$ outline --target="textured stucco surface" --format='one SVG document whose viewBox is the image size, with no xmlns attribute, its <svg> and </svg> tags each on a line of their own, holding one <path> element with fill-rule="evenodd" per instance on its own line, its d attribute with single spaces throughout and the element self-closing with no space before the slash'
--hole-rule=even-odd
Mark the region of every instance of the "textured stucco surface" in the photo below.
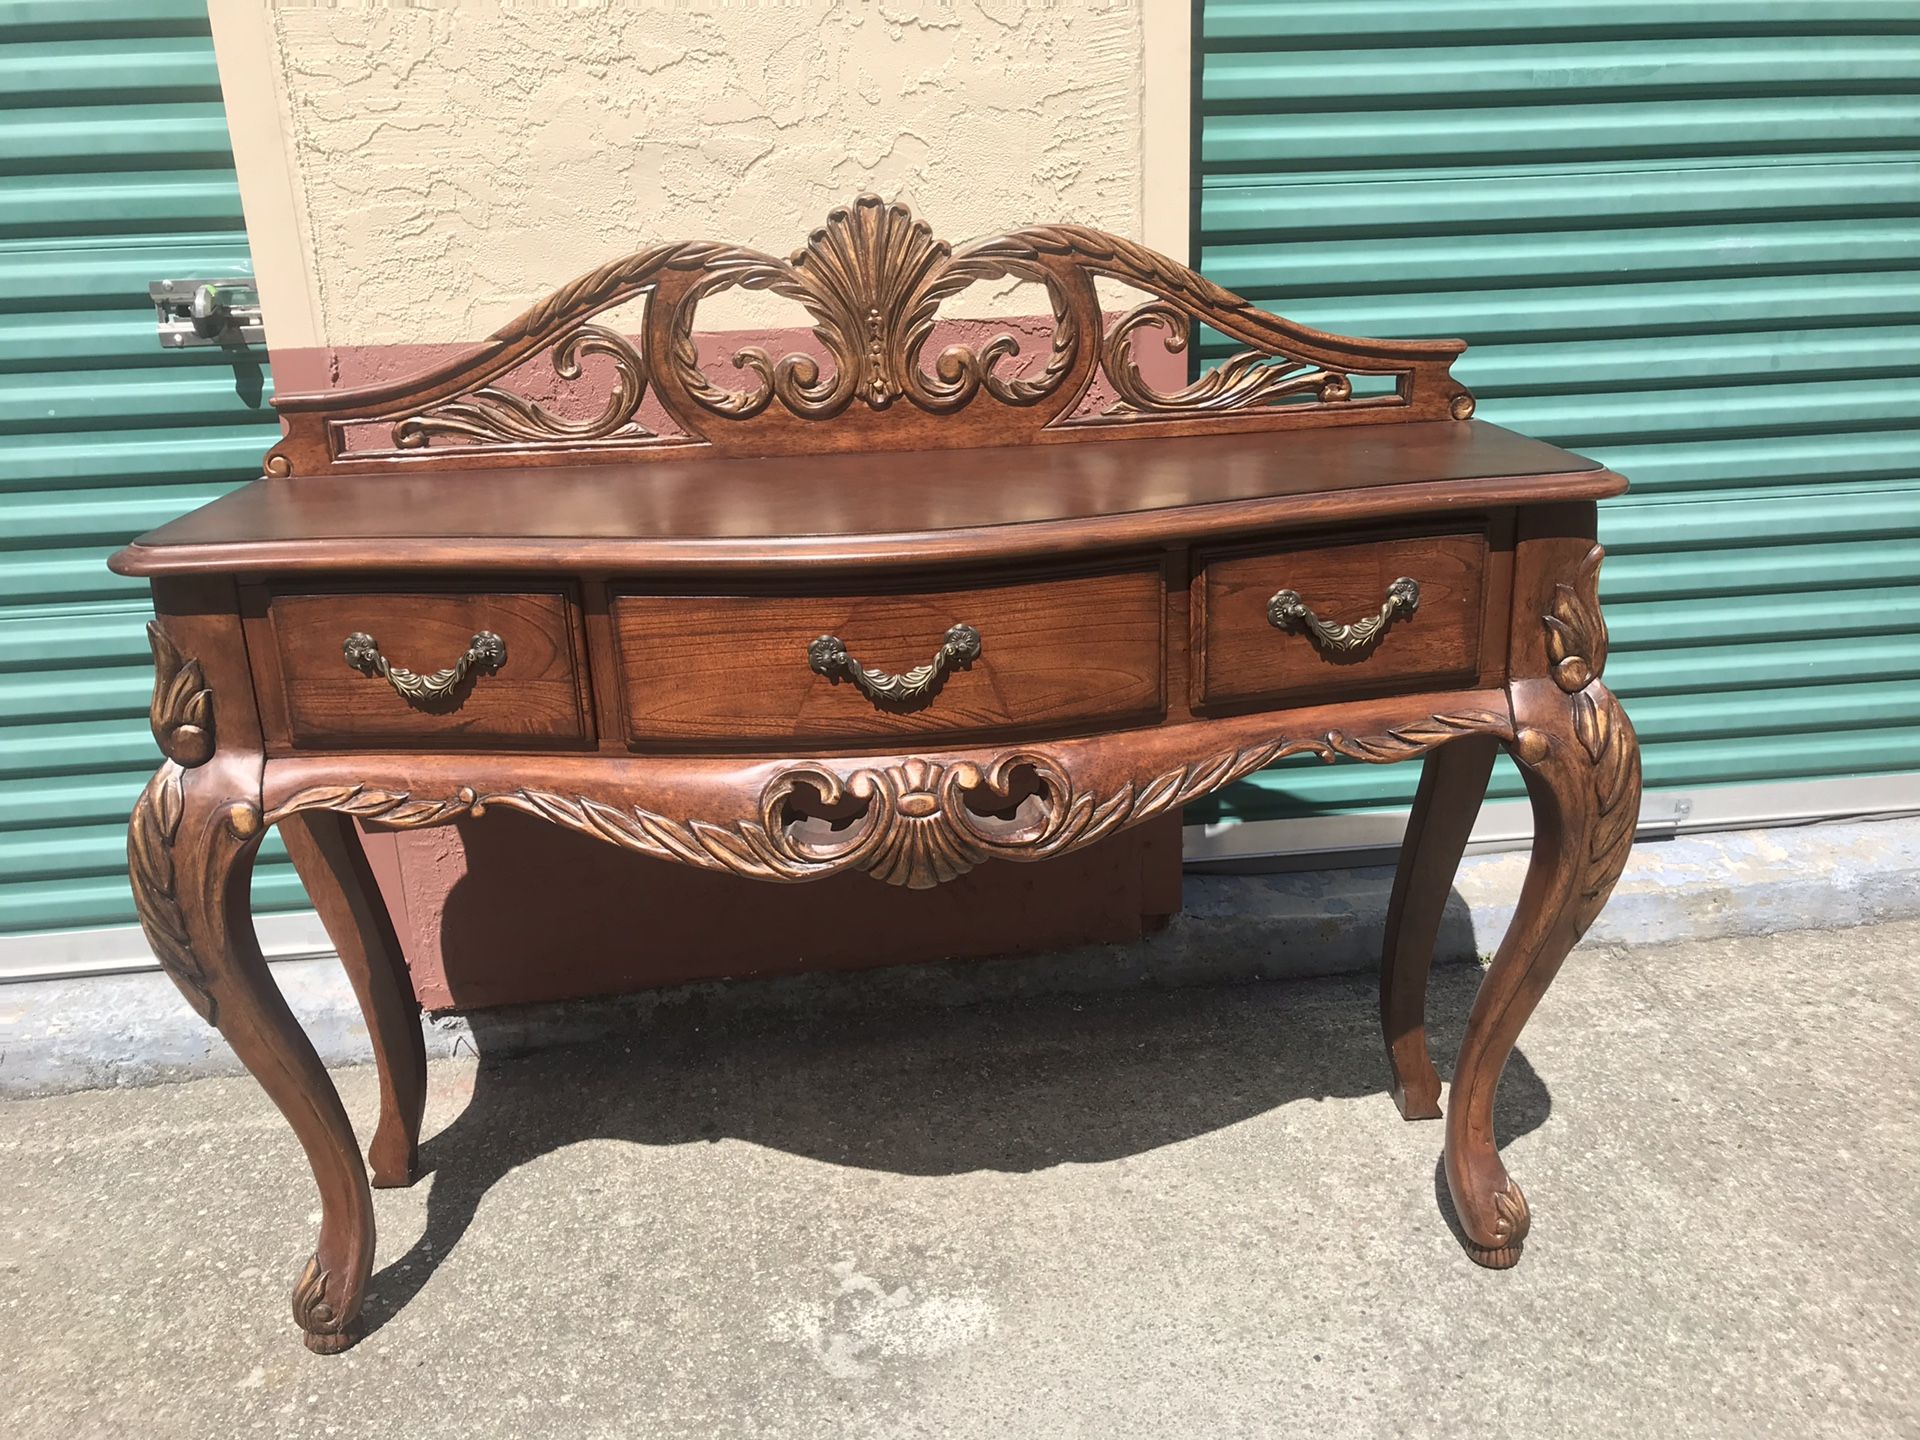
<svg viewBox="0 0 1920 1440">
<path fill-rule="evenodd" d="M 943 237 L 957 241 L 1033 221 L 1075 220 L 1136 237 L 1141 231 L 1142 63 L 1139 11 L 1131 5 L 989 0 L 877 5 L 814 0 L 795 4 L 393 9 L 360 5 L 275 7 L 270 22 L 320 327 L 330 347 L 450 341 L 480 337 L 567 278 L 621 252 L 658 240 L 710 237 L 786 254 L 836 205 L 867 189 L 909 202 Z M 703 329 L 804 324 L 794 306 L 772 297 L 727 294 L 702 309 Z M 986 290 L 950 303 L 952 314 L 1022 314 L 1042 306 Z"/>
</svg>

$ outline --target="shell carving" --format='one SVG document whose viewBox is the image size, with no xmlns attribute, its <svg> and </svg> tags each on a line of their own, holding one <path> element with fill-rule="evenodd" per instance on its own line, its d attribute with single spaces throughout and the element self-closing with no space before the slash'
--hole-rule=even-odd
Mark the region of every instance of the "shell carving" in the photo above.
<svg viewBox="0 0 1920 1440">
<path fill-rule="evenodd" d="M 522 811 L 651 857 L 756 879 L 799 882 L 854 869 L 907 888 L 928 888 L 967 873 L 985 860 L 1036 861 L 1067 852 L 1199 798 L 1289 755 L 1344 756 L 1379 764 L 1403 760 L 1470 733 L 1512 737 L 1510 718 L 1487 710 L 1433 715 L 1373 734 L 1283 734 L 1199 758 L 1157 775 L 1097 791 L 1075 782 L 1068 764 L 1043 750 L 1015 750 L 977 759 L 913 759 L 843 775 L 819 762 L 784 769 L 767 784 L 754 817 L 729 820 L 685 819 L 581 795 L 528 788 L 483 793 L 465 785 L 441 799 L 357 784 L 312 787 L 292 795 L 266 815 L 267 824 L 303 810 L 330 809 L 395 827 L 427 827 L 498 806 Z"/>
<path fill-rule="evenodd" d="M 1029 248 L 1001 240 L 968 247 L 958 255 L 905 207 L 868 195 L 830 212 L 828 222 L 786 261 L 740 249 L 712 259 L 675 308 L 673 319 L 674 376 L 698 406 L 719 418 L 746 419 L 762 413 L 776 398 L 785 410 L 802 419 L 823 420 L 839 414 L 857 399 L 880 411 L 904 396 L 926 411 L 943 412 L 961 407 L 984 387 L 1005 405 L 1032 406 L 1060 387 L 1080 345 L 1071 306 Z M 1035 377 L 1009 377 L 996 373 L 1002 362 L 1020 353 L 1017 340 L 1004 334 L 980 348 L 952 345 L 940 354 L 932 376 L 922 369 L 921 352 L 935 326 L 940 302 L 977 281 L 1006 276 L 1034 279 L 1048 286 L 1055 316 L 1053 355 Z M 735 392 L 715 384 L 701 371 L 693 336 L 698 301 L 727 288 L 766 290 L 802 304 L 816 321 L 813 333 L 828 353 L 831 368 L 824 373 L 817 358 L 797 351 L 776 359 L 761 346 L 736 351 L 732 364 L 757 378 L 752 388 Z"/>
<path fill-rule="evenodd" d="M 1462 342 L 1361 340 L 1320 332 L 1271 315 L 1180 264 L 1121 237 L 1073 223 L 1035 226 L 954 247 L 902 205 L 868 194 L 837 208 L 790 257 L 709 241 L 654 244 L 578 277 L 500 329 L 478 350 L 410 382 L 275 398 L 289 433 L 265 460 L 268 476 L 370 468 L 403 453 L 412 462 L 464 464 L 476 449 L 523 455 L 711 449 L 765 455 L 749 421 L 775 429 L 845 416 L 856 423 L 840 436 L 812 436 L 807 449 L 855 449 L 890 408 L 950 416 L 981 400 L 996 412 L 981 425 L 915 434 L 916 444 L 1005 444 L 1050 428 L 1179 435 L 1202 423 L 1232 430 L 1329 422 L 1359 407 L 1377 419 L 1463 419 L 1473 402 L 1449 371 Z M 777 355 L 757 345 L 732 352 L 732 382 L 705 373 L 694 331 L 702 300 L 731 289 L 769 292 L 799 304 L 811 317 L 816 349 Z M 1045 289 L 1053 327 L 1048 353 L 1023 364 L 1013 333 L 926 354 L 945 302 L 975 284 L 1022 281 Z M 1185 350 L 1198 323 L 1242 347 L 1194 381 L 1162 390 L 1149 383 L 1134 347 L 1148 329 L 1171 354 Z M 543 355 L 570 403 L 557 410 L 514 388 Z M 1145 294 L 1133 308 L 1109 319 L 1094 282 L 1103 277 Z M 628 300 L 640 303 L 631 332 L 594 321 Z M 1103 376 L 1113 398 L 1102 410 L 1078 408 Z M 668 424 L 642 420 L 643 406 L 656 402 Z M 1374 377 L 1373 394 L 1355 394 L 1354 376 Z"/>
<path fill-rule="evenodd" d="M 888 358 L 902 350 L 900 324 L 914 297 L 924 290 L 930 274 L 950 256 L 949 246 L 935 240 L 927 223 L 915 220 L 904 206 L 863 200 L 851 208 L 832 211 L 827 225 L 813 233 L 808 246 L 790 257 L 796 293 L 816 316 L 819 336 L 842 362 L 839 389 L 856 395 L 874 408 L 884 408 L 904 392 L 901 369 Z"/>
<path fill-rule="evenodd" d="M 807 767 L 787 773 L 765 796 L 766 828 L 780 846 L 802 863 L 831 863 L 863 870 L 884 882 L 916 889 L 929 888 L 963 875 L 994 855 L 1043 845 L 1065 822 L 1068 808 L 1054 798 L 1068 793 L 1067 779 L 1049 761 L 1035 755 L 1012 754 L 985 768 L 969 762 L 949 765 L 917 758 L 883 770 L 861 770 L 844 782 L 825 768 Z M 803 788 L 812 789 L 829 808 L 850 800 L 866 802 L 863 814 L 840 832 L 829 831 L 817 841 L 807 820 L 791 818 L 789 810 Z M 1012 796 L 1012 776 L 1028 770 L 1039 787 L 1017 803 Z M 971 794 L 1003 802 L 1001 815 L 983 812 L 968 801 Z"/>
</svg>

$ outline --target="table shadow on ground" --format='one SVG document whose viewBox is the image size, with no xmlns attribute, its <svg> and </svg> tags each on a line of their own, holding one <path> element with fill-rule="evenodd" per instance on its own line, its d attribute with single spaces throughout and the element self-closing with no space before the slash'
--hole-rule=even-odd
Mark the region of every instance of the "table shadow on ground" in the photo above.
<svg viewBox="0 0 1920 1440">
<path fill-rule="evenodd" d="M 1389 1096 L 1371 976 L 1000 1000 L 964 1008 L 734 1017 L 696 1007 L 660 1012 L 633 1033 L 590 1044 L 528 1053 L 490 1053 L 489 1031 L 512 1024 L 478 1012 L 469 1017 L 480 1057 L 471 1100 L 456 1119 L 422 1145 L 421 1172 L 434 1175 L 422 1237 L 372 1279 L 361 1323 L 370 1334 L 407 1304 L 460 1242 L 487 1192 L 503 1177 L 553 1151 L 585 1140 L 618 1139 L 643 1147 L 700 1144 L 730 1137 L 833 1164 L 907 1175 L 950 1175 L 982 1170 L 1018 1173 L 1132 1156 L 1215 1131 L 1298 1100 L 1372 1096 L 1378 1125 L 1403 1125 Z M 1429 1031 L 1437 1065 L 1447 1075 L 1482 972 L 1472 964 L 1436 966 L 1429 996 Z M 1540 1126 L 1550 1114 L 1550 1093 L 1518 1049 L 1500 1087 L 1495 1124 L 1502 1145 Z M 1441 1179 L 1439 1208 L 1460 1236 Z M 1439 1122 L 1427 1124 L 1437 1154 L 1443 1135 Z"/>
</svg>

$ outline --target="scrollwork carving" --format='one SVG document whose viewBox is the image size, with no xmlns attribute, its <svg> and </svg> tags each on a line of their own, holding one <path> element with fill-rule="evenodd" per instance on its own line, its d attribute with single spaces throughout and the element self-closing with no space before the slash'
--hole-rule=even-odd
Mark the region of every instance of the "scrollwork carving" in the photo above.
<svg viewBox="0 0 1920 1440">
<path fill-rule="evenodd" d="M 1354 391 L 1348 374 L 1291 362 L 1264 351 L 1244 351 L 1234 354 L 1178 391 L 1161 392 L 1146 384 L 1132 350 L 1137 331 L 1148 327 L 1165 331 L 1164 348 L 1171 353 L 1184 353 L 1190 341 L 1190 316 L 1166 301 L 1154 300 L 1129 311 L 1109 331 L 1103 353 L 1103 371 L 1119 398 L 1106 414 L 1151 413 L 1176 414 L 1248 409 L 1309 395 L 1324 405 L 1350 401 Z"/>
<path fill-rule="evenodd" d="M 616 384 L 597 415 L 574 421 L 556 415 L 538 403 L 495 385 L 484 386 L 463 397 L 425 408 L 394 423 L 391 437 L 399 448 L 424 448 L 434 436 L 454 436 L 480 443 L 503 444 L 545 441 L 590 441 L 625 435 L 643 439 L 654 434 L 634 419 L 647 389 L 647 371 L 641 354 L 624 337 L 599 325 L 583 324 L 560 339 L 549 353 L 556 377 L 571 384 L 582 379 L 582 356 L 599 355 L 611 360 Z"/>
<path fill-rule="evenodd" d="M 1015 241 L 989 240 L 964 247 L 914 299 L 902 329 L 903 377 L 907 391 L 921 408 L 937 412 L 956 410 L 969 403 L 982 388 L 1003 404 L 1019 407 L 1035 405 L 1055 394 L 1077 362 L 1082 336 L 1074 299 L 1051 272 L 1036 264 L 1033 253 Z M 1001 374 L 1001 362 L 1020 354 L 1020 344 L 1012 335 L 1001 334 L 977 351 L 967 345 L 950 345 L 938 356 L 932 377 L 923 370 L 920 355 L 935 326 L 940 302 L 978 282 L 1004 278 L 1032 280 L 1046 287 L 1052 315 L 1052 339 L 1047 360 L 1033 375 Z"/>
<path fill-rule="evenodd" d="M 796 864 L 862 870 L 889 884 L 925 889 L 963 875 L 997 853 L 1051 843 L 1061 811 L 1042 798 L 1064 793 L 1065 776 L 1043 756 L 1016 751 L 985 767 L 966 762 L 951 764 L 915 759 L 881 770 L 860 770 L 845 782 L 825 767 L 803 767 L 789 772 L 767 790 L 763 803 L 767 833 Z M 844 830 L 827 832 L 816 844 L 801 827 L 785 824 L 781 814 L 803 786 L 813 789 L 831 807 L 850 797 L 867 802 L 864 814 Z M 1011 806 L 1007 820 L 988 819 L 969 805 L 969 796 L 985 793 L 1010 801 L 1012 773 L 1030 766 L 1040 787 L 1031 798 L 1041 803 Z"/>
<path fill-rule="evenodd" d="M 494 806 L 516 809 L 654 858 L 765 880 L 798 882 L 854 869 L 908 888 L 928 888 L 966 873 L 988 859 L 1035 861 L 1083 847 L 1121 829 L 1190 802 L 1290 755 L 1311 754 L 1327 761 L 1343 756 L 1379 764 L 1402 760 L 1469 733 L 1509 734 L 1509 718 L 1487 710 L 1442 714 L 1370 735 L 1281 736 L 1207 757 L 1136 784 L 1131 779 L 1102 794 L 1076 781 L 1071 767 L 1044 749 L 1017 749 L 986 759 L 906 760 L 893 765 L 858 769 L 846 777 L 819 763 L 795 765 L 774 776 L 763 792 L 757 817 L 727 823 L 670 817 L 654 811 L 528 787 L 488 793 L 465 787 L 439 800 L 362 785 L 314 787 L 294 794 L 268 814 L 268 822 L 308 809 L 333 809 L 396 828 L 431 826 Z M 809 824 L 811 802 L 833 812 L 859 805 L 859 814 L 842 825 Z"/>
<path fill-rule="evenodd" d="M 901 405 L 945 416 L 985 400 L 1002 413 L 1025 412 L 1015 429 L 1135 425 L 1162 432 L 1216 417 L 1245 430 L 1249 411 L 1274 424 L 1311 423 L 1352 406 L 1385 409 L 1412 419 L 1466 418 L 1473 400 L 1448 374 L 1461 343 L 1362 340 L 1319 332 L 1269 314 L 1182 265 L 1123 238 L 1075 224 L 1033 227 L 955 247 L 939 239 L 903 205 L 865 195 L 833 211 L 805 245 L 785 259 L 745 247 L 705 242 L 652 246 L 584 274 L 497 331 L 483 349 L 413 382 L 277 399 L 289 435 L 268 457 L 267 474 L 370 465 L 384 452 L 344 438 L 359 426 L 387 424 L 388 455 L 456 439 L 459 453 L 489 446 L 517 450 L 648 449 L 702 444 L 734 448 L 729 429 L 767 414 L 769 423 L 833 420 L 857 405 L 877 413 Z M 745 381 L 731 387 L 703 371 L 694 325 L 703 300 L 729 289 L 766 292 L 794 301 L 811 316 L 818 353 L 743 346 L 729 358 Z M 925 356 L 945 302 L 976 284 L 1006 280 L 1037 284 L 1047 291 L 1053 333 L 1046 357 L 1025 373 L 1018 368 L 1021 343 L 1009 332 Z M 1148 384 L 1134 349 L 1143 329 L 1160 330 L 1168 351 L 1184 352 L 1196 323 L 1204 323 L 1246 347 L 1188 385 L 1165 391 Z M 560 381 L 580 382 L 589 355 L 611 362 L 612 392 L 581 418 L 566 418 L 502 382 L 545 349 Z M 1145 291 L 1151 298 L 1105 327 L 1094 281 L 1099 276 Z M 646 299 L 645 348 L 593 318 L 635 296 Z M 686 433 L 657 433 L 637 417 L 651 394 Z M 1074 410 L 1102 374 L 1117 399 L 1098 414 Z M 1358 374 L 1389 380 L 1379 394 L 1355 395 Z M 992 428 L 956 438 L 958 444 L 996 443 Z"/>
<path fill-rule="evenodd" d="M 1003 404 L 1033 405 L 1056 390 L 1074 362 L 1080 340 L 1071 305 L 1054 279 L 1038 267 L 1032 251 L 1003 240 L 970 246 L 958 255 L 905 207 L 868 195 L 836 210 L 788 260 L 739 249 L 714 257 L 677 306 L 673 328 L 673 362 L 678 380 L 699 406 L 719 418 L 744 419 L 759 414 L 776 398 L 792 414 L 811 421 L 832 418 L 857 399 L 878 410 L 906 397 L 925 410 L 944 412 L 964 406 L 983 386 Z M 939 303 L 980 280 L 1012 276 L 1046 284 L 1055 314 L 1054 342 L 1048 363 L 1033 377 L 1003 377 L 998 367 L 1020 350 L 1014 337 L 1002 334 L 979 349 L 954 344 L 941 353 L 932 376 L 921 368 L 920 353 L 936 325 Z M 815 320 L 814 334 L 828 353 L 831 369 L 823 375 L 818 359 L 798 351 L 776 359 L 761 346 L 740 349 L 731 363 L 757 379 L 753 387 L 735 392 L 715 384 L 701 371 L 693 333 L 698 302 L 726 288 L 770 291 L 803 305 Z"/>
</svg>

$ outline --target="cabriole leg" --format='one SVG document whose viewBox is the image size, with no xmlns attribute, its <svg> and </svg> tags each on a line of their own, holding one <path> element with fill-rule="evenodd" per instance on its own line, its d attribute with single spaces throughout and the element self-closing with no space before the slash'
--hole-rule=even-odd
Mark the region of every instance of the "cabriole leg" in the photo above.
<svg viewBox="0 0 1920 1440">
<path fill-rule="evenodd" d="M 280 821 L 280 831 L 304 886 L 318 911 L 354 988 L 367 1023 L 378 1070 L 381 1098 L 379 1121 L 368 1151 L 373 1186 L 382 1188 L 411 1186 L 417 1175 L 417 1153 L 427 1085 L 425 1049 L 420 1027 L 420 1010 L 394 928 L 352 819 L 336 812 L 315 810 L 290 814 Z"/>
<path fill-rule="evenodd" d="M 1469 736 L 1438 748 L 1427 755 L 1401 850 L 1385 927 L 1380 988 L 1380 1017 L 1391 1070 L 1392 1096 L 1404 1119 L 1440 1118 L 1440 1081 L 1429 1055 L 1425 1021 L 1428 978 L 1447 898 L 1484 795 L 1498 745 L 1493 737 Z"/>
<path fill-rule="evenodd" d="M 1570 694 L 1550 680 L 1514 684 L 1516 735 L 1510 747 L 1524 774 L 1536 820 L 1533 853 L 1514 919 L 1496 954 L 1472 1007 L 1448 1102 L 1444 1173 L 1473 1260 L 1494 1269 L 1516 1264 L 1530 1221 L 1527 1201 L 1497 1154 L 1493 1129 L 1494 1098 L 1502 1071 L 1525 1024 L 1568 953 L 1600 911 L 1624 867 L 1634 837 L 1641 787 L 1640 763 L 1633 728 L 1615 699 L 1596 679 Z"/>
<path fill-rule="evenodd" d="M 130 823 L 129 854 L 134 893 L 144 928 L 158 959 L 196 1009 L 218 1029 L 286 1117 L 303 1147 L 321 1196 L 322 1224 L 314 1253 L 293 1290 L 293 1314 L 310 1350 L 329 1354 L 350 1346 L 374 1252 L 374 1221 L 367 1177 L 350 1124 L 332 1082 L 268 973 L 250 916 L 249 878 L 263 831 L 258 756 L 216 756 L 194 769 L 164 763 L 140 797 Z"/>
</svg>

